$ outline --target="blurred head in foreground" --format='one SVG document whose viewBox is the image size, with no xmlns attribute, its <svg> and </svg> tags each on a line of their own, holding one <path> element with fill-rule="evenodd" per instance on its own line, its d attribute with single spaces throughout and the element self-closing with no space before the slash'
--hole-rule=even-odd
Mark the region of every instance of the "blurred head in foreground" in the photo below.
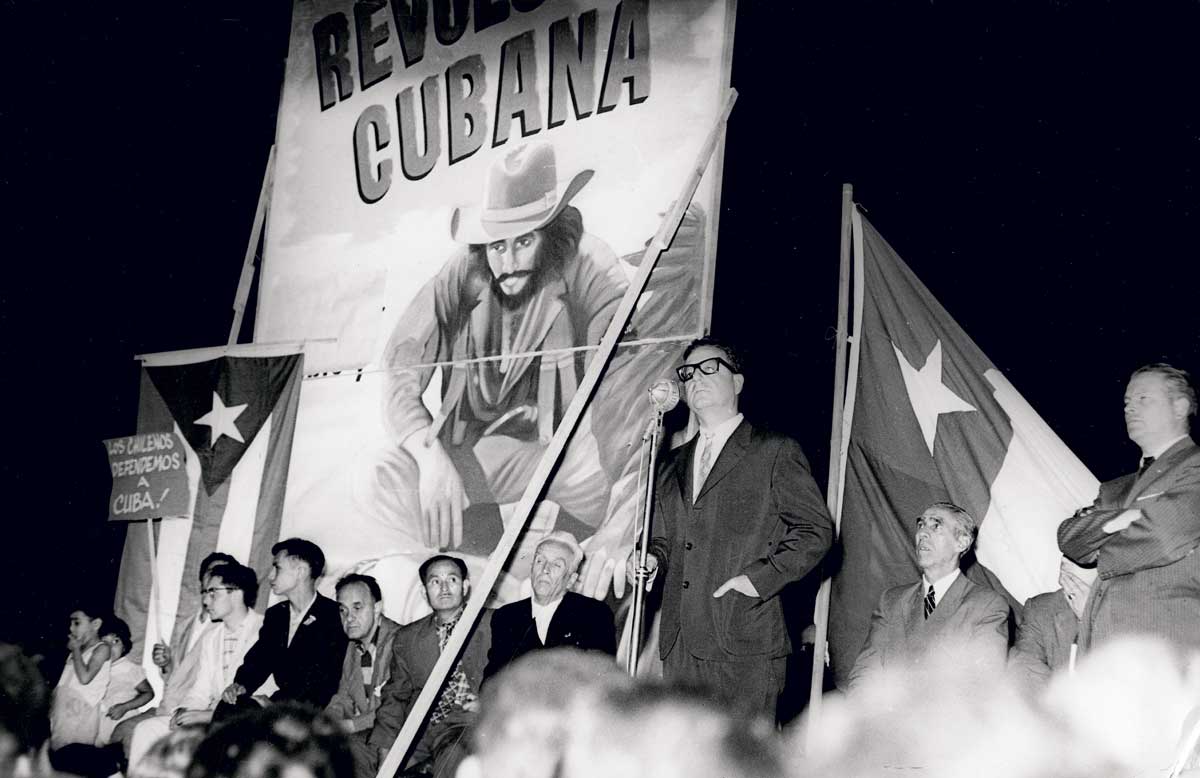
<svg viewBox="0 0 1200 778">
<path fill-rule="evenodd" d="M 1193 664 L 1182 670 L 1179 656 L 1164 643 L 1148 638 L 1108 643 L 1080 660 L 1075 675 L 1058 674 L 1038 701 L 1024 699 L 1010 677 L 980 677 L 971 664 L 969 653 L 947 654 L 944 660 L 907 672 L 890 669 L 872 678 L 859 695 L 828 699 L 814 737 L 797 736 L 793 744 L 798 751 L 811 742 L 813 749 L 802 758 L 791 759 L 794 776 L 895 776 L 898 770 L 918 770 L 922 778 L 938 778 L 968 775 L 981 778 L 1100 778 L 1132 775 L 1169 768 L 1189 714 L 1200 701 L 1200 675 Z"/>
<path fill-rule="evenodd" d="M 186 776 L 192 778 L 352 778 L 354 771 L 349 744 L 335 722 L 317 709 L 297 703 L 275 703 L 265 708 L 250 711 L 225 722 L 198 746 Z"/>
<path fill-rule="evenodd" d="M 569 730 L 575 726 L 568 714 L 580 693 L 629 686 L 633 681 L 618 668 L 610 656 L 566 647 L 533 652 L 518 659 L 485 685 L 481 702 L 482 713 L 473 735 L 474 752 L 462 762 L 456 778 L 550 778 L 558 775 L 564 746 Z"/>
<path fill-rule="evenodd" d="M 775 778 L 784 774 L 774 727 L 764 719 L 736 719 L 709 699 L 691 691 L 675 689 L 655 681 L 630 687 L 626 686 L 596 690 L 578 695 L 569 714 L 570 725 L 561 774 L 565 778 L 639 778 L 652 775 L 658 778 Z"/>
<path fill-rule="evenodd" d="M 37 666 L 18 646 L 0 643 L 0 775 L 11 775 L 15 773 L 17 760 L 31 755 L 41 747 L 49 735 L 49 689 Z"/>
</svg>

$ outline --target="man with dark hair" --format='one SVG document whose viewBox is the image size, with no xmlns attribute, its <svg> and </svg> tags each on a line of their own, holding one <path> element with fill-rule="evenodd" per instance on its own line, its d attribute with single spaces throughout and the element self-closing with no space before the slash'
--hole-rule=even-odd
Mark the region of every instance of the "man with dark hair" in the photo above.
<svg viewBox="0 0 1200 778">
<path fill-rule="evenodd" d="M 850 689 L 856 688 L 885 669 L 905 669 L 923 665 L 932 666 L 933 658 L 955 657 L 954 662 L 971 661 L 978 677 L 992 677 L 1003 669 L 1007 653 L 1009 608 L 1005 599 L 994 591 L 970 581 L 960 570 L 961 557 L 973 546 L 977 533 L 976 521 L 963 509 L 949 502 L 937 502 L 925 510 L 916 522 L 915 542 L 917 563 L 923 575 L 917 583 L 897 586 L 885 590 L 873 615 L 866 642 L 849 675 Z"/>
<path fill-rule="evenodd" d="M 1085 651 L 1115 636 L 1125 634 L 1146 634 L 1163 638 L 1184 649 L 1200 649 L 1200 554 L 1193 553 L 1200 545 L 1200 449 L 1189 435 L 1190 418 L 1197 412 L 1196 395 L 1187 372 L 1159 362 L 1134 371 L 1124 395 L 1124 415 L 1128 436 L 1141 450 L 1139 470 L 1102 484 L 1095 502 L 1064 521 L 1057 530 L 1061 552 L 1078 564 L 1096 567 L 1099 573 L 1081 623 L 1080 645 Z"/>
<path fill-rule="evenodd" d="M 115 727 L 110 742 L 122 744 L 126 757 L 130 756 L 131 738 L 138 723 L 158 715 L 168 715 L 182 705 L 183 698 L 192 685 L 195 679 L 199 655 L 196 648 L 205 634 L 215 628 L 202 601 L 199 610 L 169 647 L 159 642 L 152 648 L 152 660 L 166 677 L 162 696 L 157 707 L 122 721 Z M 213 566 L 220 564 L 238 564 L 236 559 L 227 553 L 216 551 L 204 556 L 199 567 L 199 582 L 202 590 L 205 579 Z"/>
<path fill-rule="evenodd" d="M 251 708 L 211 733 L 196 748 L 186 772 L 187 778 L 258 778 L 268 776 L 303 776 L 307 778 L 353 778 L 353 763 L 345 735 L 327 715 L 305 705 L 285 702 L 262 709 Z"/>
<path fill-rule="evenodd" d="M 377 770 L 376 750 L 368 742 L 382 698 L 382 690 L 389 678 L 394 641 L 400 626 L 383 615 L 383 595 L 378 583 L 373 576 L 352 573 L 339 580 L 335 588 L 343 628 L 350 642 L 346 650 L 339 687 L 325 710 L 350 736 L 349 740 L 355 759 L 355 770 L 357 778 L 373 778 Z"/>
<path fill-rule="evenodd" d="M 464 560 L 448 555 L 437 555 L 425 561 L 419 568 L 422 584 L 432 613 L 398 630 L 390 657 L 390 677 L 384 687 L 369 742 L 376 752 L 376 768 L 390 749 L 464 610 L 470 591 L 470 582 Z M 423 764 L 431 765 L 435 775 L 451 777 L 463 751 L 459 744 L 464 732 L 474 719 L 487 647 L 491 638 L 491 612 L 485 610 L 443 690 L 431 710 L 424 730 L 412 751 L 406 767 L 414 768 Z"/>
<path fill-rule="evenodd" d="M 774 721 L 791 648 L 779 594 L 787 584 L 802 578 L 821 561 L 833 540 L 833 524 L 800 446 L 790 438 L 756 428 L 744 420 L 738 406 L 745 379 L 737 354 L 727 344 L 705 337 L 690 344 L 677 371 L 689 407 L 700 428 L 696 437 L 667 456 L 659 473 L 648 569 L 666 568 L 659 645 L 667 681 L 710 688 L 715 698 L 745 714 L 760 713 Z M 631 552 L 626 564 L 626 575 L 633 581 L 635 557 Z"/>
<path fill-rule="evenodd" d="M 529 652 L 564 646 L 616 655 L 616 639 L 612 612 L 607 604 L 569 590 L 578 579 L 577 570 L 584 557 L 584 551 L 574 537 L 565 531 L 557 530 L 543 537 L 536 548 L 531 567 L 532 597 L 507 604 L 496 611 L 492 623 L 492 637 L 484 678 L 489 679 L 512 661 Z"/>
<path fill-rule="evenodd" d="M 250 697 L 271 675 L 279 689 L 268 698 L 273 701 L 294 700 L 323 708 L 337 691 L 347 639 L 342 628 L 338 604 L 316 592 L 316 581 L 324 571 L 324 554 L 316 544 L 300 538 L 290 538 L 272 546 L 274 558 L 269 579 L 272 592 L 286 599 L 267 610 L 257 640 L 247 653 L 231 684 L 225 690 L 214 714 L 216 721 L 228 717 L 239 707 L 268 703 L 267 698 Z"/>
<path fill-rule="evenodd" d="M 217 628 L 206 631 L 195 650 L 198 663 L 194 679 L 178 706 L 170 710 L 159 709 L 159 714 L 138 724 L 133 734 L 129 748 L 129 765 L 135 768 L 156 741 L 170 731 L 183 727 L 209 724 L 224 691 L 233 681 L 234 674 L 259 636 L 264 618 L 251 608 L 256 600 L 258 588 L 257 578 L 253 570 L 234 561 L 213 565 L 204 581 L 201 596 L 202 605 Z"/>
</svg>

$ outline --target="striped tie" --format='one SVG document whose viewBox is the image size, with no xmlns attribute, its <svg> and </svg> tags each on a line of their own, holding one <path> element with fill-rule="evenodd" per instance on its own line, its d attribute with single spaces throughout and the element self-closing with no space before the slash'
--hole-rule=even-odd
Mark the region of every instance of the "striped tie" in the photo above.
<svg viewBox="0 0 1200 778">
<path fill-rule="evenodd" d="M 935 592 L 932 583 L 929 587 L 924 600 L 924 615 L 927 620 L 936 607 L 935 596 Z"/>
<path fill-rule="evenodd" d="M 713 437 L 710 433 L 703 435 L 703 443 L 699 467 L 699 472 L 697 482 L 697 488 L 702 487 L 711 469 L 712 463 L 711 459 L 712 451 L 712 441 Z"/>
</svg>

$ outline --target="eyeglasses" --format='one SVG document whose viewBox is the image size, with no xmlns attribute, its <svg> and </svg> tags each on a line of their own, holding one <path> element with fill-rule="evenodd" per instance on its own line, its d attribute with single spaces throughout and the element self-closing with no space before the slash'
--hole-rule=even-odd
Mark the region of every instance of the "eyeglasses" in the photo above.
<svg viewBox="0 0 1200 778">
<path fill-rule="evenodd" d="M 680 381 L 686 383 L 692 379 L 697 369 L 704 375 L 712 375 L 718 372 L 720 366 L 724 366 L 731 374 L 740 372 L 728 362 L 720 357 L 711 357 L 698 363 L 681 365 L 675 369 Z"/>
<path fill-rule="evenodd" d="M 211 587 L 200 591 L 201 596 L 213 596 L 216 592 L 223 591 L 227 592 L 237 590 L 232 587 Z"/>
</svg>

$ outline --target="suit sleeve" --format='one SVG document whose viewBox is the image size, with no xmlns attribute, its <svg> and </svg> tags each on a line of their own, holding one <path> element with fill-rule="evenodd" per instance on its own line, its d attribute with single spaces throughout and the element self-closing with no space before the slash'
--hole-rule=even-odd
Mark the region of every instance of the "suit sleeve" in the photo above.
<svg viewBox="0 0 1200 778">
<path fill-rule="evenodd" d="M 409 662 L 409 650 L 410 642 L 405 635 L 398 635 L 394 641 L 390 665 L 390 676 L 382 690 L 380 705 L 375 713 L 375 723 L 368 741 L 370 745 L 376 748 L 391 748 L 410 710 L 413 700 L 420 690 L 413 676 L 413 672 Z"/>
<path fill-rule="evenodd" d="M 616 634 L 613 614 L 610 608 L 602 601 L 588 600 L 589 603 L 596 603 L 590 607 L 595 613 L 588 616 L 591 632 L 591 643 L 583 648 L 594 650 L 602 651 L 612 656 L 616 656 Z"/>
<path fill-rule="evenodd" d="M 976 667 L 981 672 L 1003 672 L 1007 658 L 1009 634 L 1008 622 L 1010 611 L 1007 601 L 996 592 L 989 592 L 990 596 L 987 604 L 975 625 L 970 638 L 970 650 L 976 661 Z"/>
<path fill-rule="evenodd" d="M 803 577 L 821 561 L 832 544 L 834 528 L 823 498 L 811 474 L 808 463 L 798 443 L 787 437 L 781 441 L 770 475 L 770 484 L 774 513 L 778 521 L 783 524 L 783 534 L 766 555 L 754 561 L 743 571 L 754 585 L 761 598 L 766 599 L 775 596 L 786 585 Z"/>
<path fill-rule="evenodd" d="M 848 677 L 848 690 L 852 690 L 883 669 L 883 652 L 887 635 L 897 632 L 896 628 L 891 625 L 896 616 L 896 608 L 890 605 L 886 591 L 881 597 L 872 617 L 866 641 L 854 663 Z"/>
<path fill-rule="evenodd" d="M 343 664 L 338 690 L 333 696 L 326 707 L 326 713 L 336 721 L 354 720 L 356 708 L 352 694 L 352 683 L 362 684 L 361 671 L 352 660 L 357 652 L 353 648 L 348 646 Z M 353 731 L 357 731 L 356 727 Z"/>
<path fill-rule="evenodd" d="M 1046 649 L 1047 642 L 1054 639 L 1053 633 L 1048 634 L 1047 629 L 1053 630 L 1052 622 L 1048 624 L 1040 604 L 1031 597 L 1025 604 L 1015 644 L 1009 658 L 1009 669 L 1021 682 L 1037 689 L 1048 680 L 1052 671 Z"/>
</svg>

